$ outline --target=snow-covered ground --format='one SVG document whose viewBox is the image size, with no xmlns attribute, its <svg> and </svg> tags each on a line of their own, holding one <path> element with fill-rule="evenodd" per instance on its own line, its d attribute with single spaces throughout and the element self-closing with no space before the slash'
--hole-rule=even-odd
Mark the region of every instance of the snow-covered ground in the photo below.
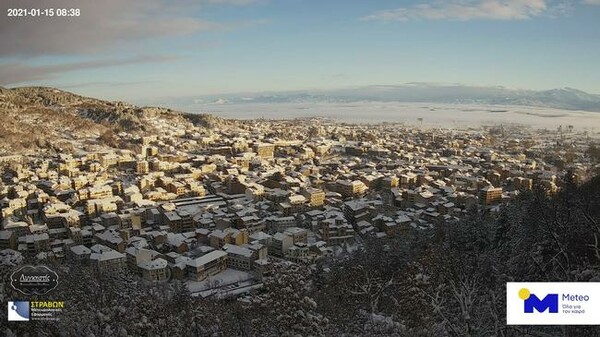
<svg viewBox="0 0 600 337">
<path fill-rule="evenodd" d="M 214 276 L 211 276 L 204 280 L 199 282 L 195 281 L 187 281 L 186 283 L 188 288 L 192 295 L 205 297 L 214 296 L 223 296 L 232 295 L 238 293 L 242 293 L 258 286 L 260 283 L 253 274 L 246 272 L 229 268 Z"/>
<path fill-rule="evenodd" d="M 518 106 L 447 104 L 421 103 L 372 102 L 346 104 L 336 103 L 286 103 L 252 104 L 196 105 L 185 110 L 197 112 L 210 113 L 224 118 L 253 119 L 259 118 L 276 119 L 307 117 L 326 117 L 341 121 L 363 123 L 398 122 L 416 126 L 421 124 L 418 118 L 423 118 L 423 125 L 439 127 L 455 128 L 484 125 L 517 124 L 531 126 L 537 128 L 556 128 L 560 125 L 572 125 L 579 130 L 600 131 L 600 113 L 594 112 L 561 110 L 549 108 Z"/>
</svg>

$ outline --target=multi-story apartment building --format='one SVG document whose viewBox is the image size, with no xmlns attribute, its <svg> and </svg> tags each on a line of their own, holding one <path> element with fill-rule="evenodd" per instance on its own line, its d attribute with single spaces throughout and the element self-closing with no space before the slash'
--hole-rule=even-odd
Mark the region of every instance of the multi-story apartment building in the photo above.
<svg viewBox="0 0 600 337">
<path fill-rule="evenodd" d="M 268 250 L 268 254 L 283 258 L 289 249 L 293 244 L 293 238 L 285 234 L 281 233 L 276 233 L 272 238 L 270 242 L 271 245 L 269 246 Z"/>
<path fill-rule="evenodd" d="M 1 231 L 0 232 L 0 250 L 7 249 L 11 249 L 16 250 L 17 248 L 17 237 L 13 231 L 3 230 Z"/>
<path fill-rule="evenodd" d="M 72 258 L 73 260 L 82 262 L 89 261 L 90 256 L 92 252 L 90 249 L 82 245 L 74 245 L 76 246 L 71 246 L 68 251 L 68 256 Z"/>
<path fill-rule="evenodd" d="M 192 279 L 198 281 L 203 280 L 209 276 L 216 275 L 227 268 L 227 253 L 221 250 L 216 250 L 195 259 L 191 259 L 186 262 L 185 269 L 187 275 Z"/>
<path fill-rule="evenodd" d="M 223 246 L 227 244 L 242 245 L 248 243 L 248 231 L 244 229 L 240 230 L 232 228 L 227 228 L 223 230 L 214 230 L 209 236 L 209 241 L 211 246 L 218 249 L 222 248 Z"/>
<path fill-rule="evenodd" d="M 308 200 L 308 203 L 310 207 L 317 208 L 323 206 L 325 199 L 325 193 L 323 190 L 315 188 L 309 187 L 305 188 L 304 187 L 301 191 L 302 195 Z"/>
<path fill-rule="evenodd" d="M 156 259 L 145 261 L 138 263 L 138 267 L 141 271 L 141 274 L 143 278 L 149 281 L 163 281 L 167 280 L 168 276 L 168 264 L 166 260 L 161 258 L 156 258 Z"/>
<path fill-rule="evenodd" d="M 362 195 L 366 192 L 368 188 L 362 181 L 358 180 L 351 181 L 347 180 L 338 180 L 336 183 L 337 192 L 341 194 L 344 197 L 354 197 Z"/>
<path fill-rule="evenodd" d="M 273 158 L 274 154 L 275 147 L 273 144 L 263 143 L 259 143 L 254 146 L 254 152 L 256 152 L 258 156 L 262 157 L 263 158 Z"/>
<path fill-rule="evenodd" d="M 227 253 L 228 258 L 227 261 L 228 267 L 235 269 L 244 270 L 251 270 L 253 267 L 253 263 L 258 257 L 256 253 L 249 249 L 245 247 L 227 244 L 223 246 L 223 250 Z"/>
<path fill-rule="evenodd" d="M 114 273 L 120 271 L 126 264 L 126 259 L 125 255 L 114 250 L 108 247 L 102 245 L 96 244 L 90 248 L 91 252 L 90 257 L 90 262 L 92 266 L 97 272 L 102 273 Z"/>
<path fill-rule="evenodd" d="M 288 236 L 292 237 L 293 243 L 294 244 L 303 243 L 307 243 L 308 235 L 308 231 L 305 229 L 297 227 L 291 227 L 286 229 L 283 233 Z"/>
<path fill-rule="evenodd" d="M 482 205 L 489 205 L 497 203 L 502 201 L 502 195 L 503 189 L 500 187 L 493 187 L 492 185 L 488 185 L 480 190 L 479 196 L 480 200 L 479 200 Z"/>
</svg>

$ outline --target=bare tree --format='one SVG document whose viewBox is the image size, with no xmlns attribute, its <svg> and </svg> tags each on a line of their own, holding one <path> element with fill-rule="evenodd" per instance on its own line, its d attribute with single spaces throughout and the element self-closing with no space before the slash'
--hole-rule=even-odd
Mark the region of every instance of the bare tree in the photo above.
<svg viewBox="0 0 600 337">
<path fill-rule="evenodd" d="M 366 299 L 371 314 L 377 313 L 380 300 L 387 290 L 391 288 L 395 284 L 393 275 L 388 278 L 383 278 L 375 275 L 374 271 L 367 268 L 364 266 L 360 265 L 355 268 L 357 274 L 355 280 L 349 290 L 350 294 L 362 297 Z"/>
</svg>

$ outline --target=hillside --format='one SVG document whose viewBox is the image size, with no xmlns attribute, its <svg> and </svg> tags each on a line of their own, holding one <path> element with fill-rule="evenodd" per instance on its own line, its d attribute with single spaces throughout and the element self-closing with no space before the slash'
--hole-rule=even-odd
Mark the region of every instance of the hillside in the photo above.
<svg viewBox="0 0 600 337">
<path fill-rule="evenodd" d="M 30 154 L 42 151 L 53 152 L 69 152 L 89 146 L 106 145 L 115 146 L 106 135 L 116 134 L 124 131 L 136 136 L 159 133 L 155 125 L 160 121 L 165 123 L 210 128 L 228 123 L 221 119 L 210 115 L 197 115 L 180 112 L 165 108 L 149 107 L 139 107 L 121 102 L 111 102 L 82 96 L 53 88 L 43 87 L 24 87 L 9 89 L 0 87 L 0 155 L 13 154 Z"/>
</svg>

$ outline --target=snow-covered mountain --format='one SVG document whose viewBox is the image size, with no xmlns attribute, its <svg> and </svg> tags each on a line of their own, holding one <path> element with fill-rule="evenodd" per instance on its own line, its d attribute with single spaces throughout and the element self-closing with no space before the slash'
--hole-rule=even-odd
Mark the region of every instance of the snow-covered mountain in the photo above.
<svg viewBox="0 0 600 337">
<path fill-rule="evenodd" d="M 376 85 L 334 90 L 309 91 L 272 92 L 268 93 L 210 96 L 201 97 L 204 101 L 231 104 L 266 103 L 327 103 L 378 102 L 417 102 L 471 104 L 502 105 L 515 105 L 548 107 L 562 109 L 591 111 L 600 112 L 600 95 L 591 94 L 572 88 L 564 88 L 541 91 L 514 89 L 502 87 L 481 87 L 450 84 L 409 83 L 402 85 Z M 198 96 L 193 99 L 198 101 Z"/>
</svg>

